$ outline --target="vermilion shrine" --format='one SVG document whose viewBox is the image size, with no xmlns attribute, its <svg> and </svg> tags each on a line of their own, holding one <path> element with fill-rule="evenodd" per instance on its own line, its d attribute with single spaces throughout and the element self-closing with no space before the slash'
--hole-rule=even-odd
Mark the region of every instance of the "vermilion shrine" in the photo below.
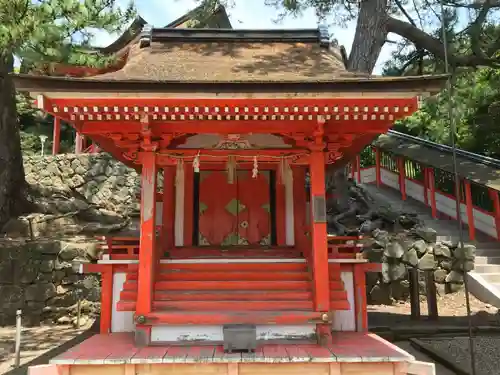
<svg viewBox="0 0 500 375">
<path fill-rule="evenodd" d="M 378 134 L 386 132 L 394 122 L 417 111 L 419 96 L 436 93 L 445 82 L 445 76 L 381 77 L 347 72 L 340 54 L 322 30 L 146 29 L 131 43 L 125 60 L 120 68 L 85 78 L 15 75 L 17 89 L 30 92 L 40 109 L 73 125 L 76 130 L 127 165 L 138 170 L 142 177 L 140 244 L 124 254 L 114 253 L 112 244 L 97 264 L 85 265 L 85 271 L 102 273 L 101 333 L 52 360 L 54 373 L 87 374 L 100 364 L 99 372 L 109 374 L 298 374 L 433 374 L 432 366 L 416 362 L 412 356 L 368 331 L 364 273 L 378 269 L 350 252 L 340 252 L 328 244 L 325 198 L 325 167 L 354 156 Z M 255 352 L 226 352 L 239 334 L 250 350 L 256 340 Z"/>
</svg>

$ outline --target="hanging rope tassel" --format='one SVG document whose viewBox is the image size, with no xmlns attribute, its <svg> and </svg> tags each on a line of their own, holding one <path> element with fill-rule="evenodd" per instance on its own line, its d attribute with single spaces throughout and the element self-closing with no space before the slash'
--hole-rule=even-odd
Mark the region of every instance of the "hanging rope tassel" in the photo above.
<svg viewBox="0 0 500 375">
<path fill-rule="evenodd" d="M 236 161 L 234 156 L 229 156 L 228 158 L 227 165 L 228 184 L 233 184 L 234 182 L 236 170 Z"/>
<path fill-rule="evenodd" d="M 183 178 L 184 174 L 184 162 L 182 159 L 178 159 L 177 161 L 176 170 L 176 175 L 175 182 L 176 186 L 178 186 L 181 178 Z"/>
<path fill-rule="evenodd" d="M 254 156 L 253 161 L 252 178 L 257 178 L 258 174 L 258 163 L 257 158 L 258 157 Z"/>
<path fill-rule="evenodd" d="M 194 173 L 199 173 L 200 171 L 200 154 L 198 151 L 198 153 L 195 157 L 193 161 L 193 165 Z"/>
</svg>

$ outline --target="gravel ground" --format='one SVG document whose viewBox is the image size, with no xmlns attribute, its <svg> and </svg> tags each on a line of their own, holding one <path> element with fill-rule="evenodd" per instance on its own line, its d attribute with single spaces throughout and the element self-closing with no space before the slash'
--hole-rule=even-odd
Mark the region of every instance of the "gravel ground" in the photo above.
<svg viewBox="0 0 500 375">
<path fill-rule="evenodd" d="M 478 375 L 500 375 L 500 336 L 482 336 L 474 338 L 476 373 Z M 470 362 L 469 339 L 466 337 L 455 337 L 446 339 L 421 339 L 419 340 L 431 346 L 438 355 L 446 357 L 448 360 L 453 361 L 460 367 L 470 371 Z"/>
<path fill-rule="evenodd" d="M 410 320 L 411 305 L 409 301 L 397 303 L 393 305 L 372 305 L 368 306 L 369 320 L 371 326 L 392 326 L 395 324 L 407 324 Z M 439 323 L 449 325 L 467 325 L 468 323 L 464 290 L 455 293 L 438 296 L 438 303 Z M 500 325 L 500 315 L 497 308 L 478 300 L 474 297 L 470 296 L 471 311 L 474 325 Z M 427 301 L 421 301 L 420 305 L 421 315 L 427 316 Z"/>
</svg>

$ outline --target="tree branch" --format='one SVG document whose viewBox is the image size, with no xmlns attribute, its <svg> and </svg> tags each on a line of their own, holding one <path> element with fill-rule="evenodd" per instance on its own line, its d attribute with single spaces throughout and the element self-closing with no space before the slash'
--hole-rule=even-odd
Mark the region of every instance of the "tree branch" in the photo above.
<svg viewBox="0 0 500 375">
<path fill-rule="evenodd" d="M 405 9 L 399 0 L 394 0 L 398 8 L 403 14 L 407 19 L 410 24 L 416 27 L 417 26 L 415 22 L 411 17 L 407 11 Z"/>
<path fill-rule="evenodd" d="M 484 3 L 481 1 L 476 1 L 470 4 L 466 3 L 451 1 L 444 1 L 444 5 L 447 6 L 458 8 L 477 9 L 481 9 L 484 7 Z M 489 2 L 489 7 L 492 8 L 500 7 L 500 0 L 496 0 Z"/>
<path fill-rule="evenodd" d="M 439 59 L 444 59 L 444 54 L 445 48 L 442 41 L 428 34 L 422 30 L 406 22 L 396 19 L 392 17 L 388 17 L 386 23 L 387 31 L 394 33 L 414 43 L 417 48 L 425 49 Z M 464 56 L 455 55 L 451 50 L 448 54 L 448 59 L 451 65 L 456 66 L 498 66 L 500 63 L 498 60 L 488 58 L 474 55 Z"/>
<path fill-rule="evenodd" d="M 492 0 L 486 0 L 483 6 L 480 10 L 475 20 L 471 24 L 469 29 L 469 33 L 471 45 L 471 49 L 474 54 L 484 58 L 488 56 L 482 51 L 480 39 L 482 27 L 487 17 L 488 13 L 491 8 L 490 4 Z"/>
</svg>

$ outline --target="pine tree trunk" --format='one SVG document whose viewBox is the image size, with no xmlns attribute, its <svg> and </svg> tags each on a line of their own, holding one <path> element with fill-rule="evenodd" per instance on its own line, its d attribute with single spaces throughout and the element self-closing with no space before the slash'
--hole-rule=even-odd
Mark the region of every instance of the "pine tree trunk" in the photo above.
<svg viewBox="0 0 500 375">
<path fill-rule="evenodd" d="M 354 71 L 368 73 L 372 73 L 387 37 L 387 0 L 361 0 L 359 10 L 355 34 L 351 50 L 348 61 L 348 69 Z"/>
<path fill-rule="evenodd" d="M 386 23 L 387 17 L 387 0 L 361 0 L 360 4 L 356 29 L 347 67 L 350 71 L 372 73 L 386 39 L 387 33 Z M 351 184 L 348 180 L 345 171 L 345 167 L 349 160 L 344 160 L 331 166 L 327 170 L 327 189 L 334 198 L 328 202 L 328 210 L 333 214 L 332 218 L 338 215 L 348 215 L 357 213 L 351 203 L 350 199 L 349 188 Z M 343 227 L 335 224 L 335 220 L 332 220 L 330 230 L 343 234 Z"/>
<path fill-rule="evenodd" d="M 10 54 L 0 54 L 0 230 L 7 221 L 12 217 L 21 214 L 27 206 L 27 186 L 25 180 L 20 141 L 20 134 L 19 125 L 17 121 L 16 102 L 14 85 L 12 80 L 8 74 L 13 71 L 13 56 Z"/>
</svg>

